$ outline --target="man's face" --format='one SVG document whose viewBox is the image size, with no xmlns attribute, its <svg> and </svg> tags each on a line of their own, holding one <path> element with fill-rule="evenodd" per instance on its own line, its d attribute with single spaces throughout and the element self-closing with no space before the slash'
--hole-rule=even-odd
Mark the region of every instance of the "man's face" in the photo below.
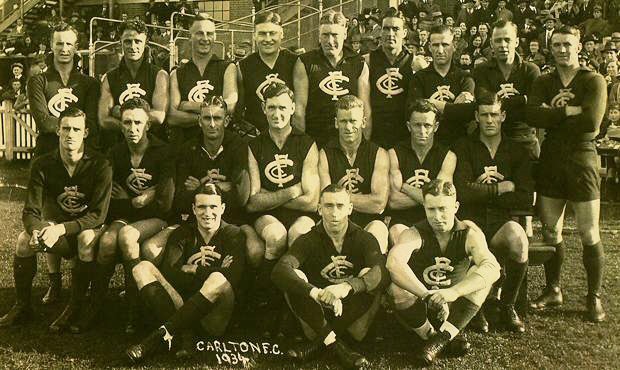
<svg viewBox="0 0 620 370">
<path fill-rule="evenodd" d="M 277 96 L 269 98 L 263 103 L 263 109 L 270 127 L 276 129 L 282 129 L 289 125 L 290 121 L 295 109 L 295 106 L 293 101 L 288 94 L 281 94 Z"/>
<path fill-rule="evenodd" d="M 593 12 L 593 17 L 594 19 L 598 19 L 601 18 L 602 14 L 602 11 L 599 9 L 595 9 Z"/>
<path fill-rule="evenodd" d="M 436 116 L 434 112 L 412 112 L 410 119 L 407 123 L 408 128 L 410 132 L 412 140 L 412 144 L 421 148 L 424 148 L 430 144 L 438 127 L 436 120 Z"/>
<path fill-rule="evenodd" d="M 618 63 L 614 61 L 607 64 L 606 69 L 607 75 L 611 77 L 616 77 L 618 74 Z"/>
<path fill-rule="evenodd" d="M 190 28 L 190 35 L 192 48 L 193 52 L 194 52 L 200 55 L 205 55 L 209 54 L 212 50 L 213 44 L 216 40 L 215 25 L 212 21 L 208 20 L 202 20 L 194 23 Z"/>
<path fill-rule="evenodd" d="M 617 122 L 620 121 L 620 110 L 616 109 L 610 109 L 608 112 L 608 116 L 609 120 L 613 122 Z"/>
<path fill-rule="evenodd" d="M 470 66 L 471 64 L 471 57 L 467 54 L 462 54 L 460 58 L 460 64 L 464 66 Z"/>
<path fill-rule="evenodd" d="M 147 113 L 142 109 L 130 109 L 122 112 L 121 119 L 121 126 L 124 137 L 129 144 L 138 144 L 145 137 L 148 130 L 148 122 L 149 118 Z"/>
<path fill-rule="evenodd" d="M 211 105 L 201 108 L 201 113 L 199 121 L 199 124 L 205 137 L 210 140 L 218 140 L 223 138 L 228 119 L 223 107 L 216 105 Z"/>
<path fill-rule="evenodd" d="M 270 55 L 276 53 L 280 48 L 283 37 L 283 28 L 279 25 L 269 22 L 265 23 L 257 24 L 255 28 L 255 38 L 258 49 L 261 54 L 266 55 Z"/>
<path fill-rule="evenodd" d="M 555 25 L 555 21 L 553 20 L 546 20 L 545 23 L 545 28 L 548 30 L 553 30 Z"/>
<path fill-rule="evenodd" d="M 502 124 L 506 117 L 506 113 L 501 108 L 501 104 L 495 104 L 493 105 L 479 105 L 475 115 L 476 121 L 478 122 L 481 135 L 488 137 L 494 137 L 501 134 L 501 130 Z"/>
<path fill-rule="evenodd" d="M 594 51 L 595 43 L 594 41 L 586 41 L 584 45 L 585 50 L 590 53 Z"/>
<path fill-rule="evenodd" d="M 455 22 L 453 18 L 449 16 L 447 17 L 446 17 L 445 21 L 446 25 L 450 26 L 450 27 L 454 26 Z"/>
<path fill-rule="evenodd" d="M 121 35 L 121 42 L 125 58 L 130 61 L 139 61 L 142 57 L 144 53 L 146 42 L 147 37 L 145 33 L 139 33 L 134 30 L 125 30 Z"/>
<path fill-rule="evenodd" d="M 193 212 L 200 228 L 207 231 L 214 231 L 220 228 L 221 222 L 221 218 L 225 210 L 225 206 L 220 195 L 214 194 L 197 194 L 194 198 L 194 202 L 192 206 Z"/>
<path fill-rule="evenodd" d="M 579 39 L 577 36 L 570 34 L 557 34 L 557 33 L 552 36 L 551 43 L 551 52 L 557 65 L 562 66 L 578 65 L 578 54 L 580 50 L 579 45 Z"/>
<path fill-rule="evenodd" d="M 346 29 L 344 26 L 337 24 L 324 24 L 319 27 L 319 42 L 321 46 L 323 53 L 327 56 L 338 57 L 342 51 L 346 37 Z"/>
<path fill-rule="evenodd" d="M 336 110 L 335 125 L 338 132 L 340 141 L 346 143 L 354 143 L 361 139 L 362 135 L 362 131 L 365 127 L 364 110 L 360 107 L 349 109 L 340 109 Z"/>
<path fill-rule="evenodd" d="M 434 231 L 443 233 L 450 231 L 453 227 L 456 213 L 459 207 L 459 204 L 456 199 L 456 196 L 449 196 L 443 195 L 435 196 L 431 194 L 427 194 L 424 198 L 424 207 L 427 219 L 429 224 Z"/>
<path fill-rule="evenodd" d="M 472 26 L 470 29 L 470 35 L 472 36 L 476 35 L 478 31 L 476 26 Z"/>
<path fill-rule="evenodd" d="M 486 37 L 488 34 L 488 28 L 485 24 L 481 24 L 478 29 L 478 33 L 483 37 Z"/>
<path fill-rule="evenodd" d="M 356 40 L 351 42 L 351 47 L 353 51 L 358 52 L 361 48 L 361 42 Z"/>
<path fill-rule="evenodd" d="M 12 68 L 12 71 L 13 75 L 18 76 L 22 74 L 23 72 L 22 68 L 18 67 L 20 66 L 16 66 Z"/>
<path fill-rule="evenodd" d="M 51 43 L 55 62 L 61 64 L 67 64 L 72 63 L 75 53 L 77 49 L 77 35 L 73 31 L 67 30 L 69 31 L 55 32 L 54 31 Z"/>
<path fill-rule="evenodd" d="M 15 91 L 17 91 L 21 89 L 21 82 L 19 81 L 13 81 L 11 84 L 12 89 Z"/>
<path fill-rule="evenodd" d="M 513 27 L 504 27 L 502 28 L 495 28 L 492 35 L 492 45 L 497 59 L 501 62 L 505 62 L 509 60 L 513 60 L 519 40 Z"/>
<path fill-rule="evenodd" d="M 487 8 L 489 4 L 489 1 L 487 0 L 481 0 L 480 2 L 482 6 L 482 7 Z"/>
<path fill-rule="evenodd" d="M 617 61 L 617 52 L 613 50 L 610 50 L 606 52 L 605 55 L 606 60 L 608 63 Z"/>
<path fill-rule="evenodd" d="M 403 42 L 406 36 L 406 32 L 403 20 L 399 18 L 393 17 L 383 18 L 381 36 L 384 46 L 388 48 L 393 49 L 399 50 L 403 47 Z"/>
<path fill-rule="evenodd" d="M 88 135 L 88 130 L 86 127 L 85 117 L 64 117 L 59 123 L 59 127 L 57 131 L 59 138 L 59 143 L 60 147 L 68 151 L 74 151 L 78 150 L 82 147 L 84 140 Z"/>
<path fill-rule="evenodd" d="M 465 34 L 467 31 L 467 24 L 465 22 L 461 22 L 459 25 L 459 27 L 461 30 L 462 34 Z"/>
<path fill-rule="evenodd" d="M 434 64 L 441 66 L 449 65 L 451 62 L 454 53 L 453 36 L 447 32 L 441 33 L 433 33 L 430 37 L 430 51 L 432 55 Z"/>
<path fill-rule="evenodd" d="M 499 2 L 498 0 L 497 7 L 500 9 L 504 9 L 506 5 L 506 2 L 502 0 L 500 0 Z"/>
<path fill-rule="evenodd" d="M 424 41 L 426 41 L 428 39 L 429 33 L 425 30 L 421 30 L 419 33 L 419 38 L 421 42 Z"/>
<path fill-rule="evenodd" d="M 349 194 L 345 191 L 341 191 L 336 193 L 327 192 L 322 194 L 318 206 L 318 212 L 322 219 L 325 229 L 330 230 L 339 229 L 345 225 L 348 221 L 348 216 L 352 213 L 353 207 Z"/>
<path fill-rule="evenodd" d="M 529 45 L 530 51 L 532 54 L 536 54 L 539 50 L 539 47 L 538 42 L 534 41 L 531 41 Z"/>
</svg>

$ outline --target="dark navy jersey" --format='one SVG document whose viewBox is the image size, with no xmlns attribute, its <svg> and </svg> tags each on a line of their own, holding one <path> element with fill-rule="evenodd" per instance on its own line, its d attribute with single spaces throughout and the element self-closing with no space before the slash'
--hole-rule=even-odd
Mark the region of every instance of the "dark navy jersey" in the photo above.
<svg viewBox="0 0 620 370">
<path fill-rule="evenodd" d="M 463 70 L 452 64 L 446 76 L 441 76 L 431 64 L 426 68 L 417 72 L 412 78 L 409 90 L 409 101 L 412 102 L 418 99 L 435 99 L 444 101 L 446 105 L 443 113 L 440 117 L 438 130 L 436 135 L 436 139 L 446 146 L 450 146 L 455 140 L 466 135 L 466 124 L 470 121 L 474 119 L 474 108 L 472 104 L 452 104 L 457 96 L 463 92 L 470 92 L 473 96 L 475 85 L 474 80 L 469 72 Z"/>
<path fill-rule="evenodd" d="M 336 137 L 337 133 L 334 126 L 335 110 L 335 102 L 342 96 L 349 94 L 358 95 L 358 80 L 365 63 L 361 56 L 347 49 L 343 50 L 344 56 L 334 68 L 321 49 L 316 49 L 301 55 L 300 60 L 304 63 L 309 85 L 306 112 L 306 132 L 315 139 L 319 138 L 324 141 L 330 137 Z"/>
<path fill-rule="evenodd" d="M 409 134 L 405 123 L 407 119 L 407 98 L 410 81 L 413 75 L 411 67 L 411 54 L 405 49 L 399 54 L 394 63 L 390 63 L 384 51 L 380 48 L 369 53 L 369 70 L 373 129 L 372 134 L 373 141 L 384 146 L 395 143 L 403 137 Z"/>
<path fill-rule="evenodd" d="M 448 152 L 448 148 L 435 141 L 430 149 L 421 163 L 415 151 L 412 149 L 410 140 L 400 141 L 393 149 L 398 159 L 399 168 L 402 175 L 403 183 L 407 183 L 417 188 L 422 188 L 423 185 L 433 180 L 438 176 Z M 392 223 L 401 223 L 409 226 L 422 220 L 425 218 L 425 212 L 423 206 L 419 205 L 411 209 L 399 210 L 391 210 L 392 219 Z"/>
<path fill-rule="evenodd" d="M 192 214 L 192 207 L 194 192 L 186 189 L 184 183 L 190 175 L 199 180 L 211 174 L 215 174 L 226 177 L 224 181 L 233 183 L 232 190 L 223 194 L 223 201 L 226 205 L 224 218 L 231 223 L 236 223 L 227 217 L 232 213 L 241 212 L 241 207 L 235 185 L 239 183 L 242 172 L 247 169 L 247 144 L 234 132 L 226 130 L 220 150 L 214 158 L 210 156 L 204 147 L 204 140 L 203 135 L 192 139 L 184 144 L 177 159 L 175 197 L 175 210 L 177 214 Z M 210 180 L 206 183 L 217 183 Z"/>
<path fill-rule="evenodd" d="M 175 288 L 185 293 L 188 290 L 199 289 L 212 272 L 221 272 L 233 287 L 237 286 L 242 276 L 245 264 L 245 236 L 241 229 L 233 225 L 223 223 L 207 243 L 195 224 L 183 224 L 170 235 L 166 247 L 161 267 L 163 275 L 168 279 Z M 195 274 L 182 271 L 182 265 L 196 265 L 197 269 Z M 222 263 L 226 256 L 232 256 L 232 263 L 227 267 L 222 267 Z"/>
<path fill-rule="evenodd" d="M 119 66 L 106 73 L 107 78 L 113 100 L 115 105 L 121 105 L 128 99 L 139 97 L 146 100 L 152 107 L 153 103 L 152 99 L 156 84 L 157 75 L 161 68 L 145 61 L 142 61 L 134 79 L 126 64 L 124 59 L 122 59 Z"/>
<path fill-rule="evenodd" d="M 106 158 L 97 152 L 86 150 L 82 158 L 78 162 L 72 175 L 68 173 L 61 158 L 59 149 L 36 158 L 32 163 L 28 191 L 28 196 L 24 206 L 22 219 L 26 230 L 29 234 L 34 230 L 38 230 L 47 225 L 46 221 L 65 224 L 67 235 L 75 234 L 81 231 L 99 226 L 104 222 L 109 205 L 112 180 L 112 167 Z"/>
<path fill-rule="evenodd" d="M 442 252 L 438 241 L 432 229 L 427 220 L 422 221 L 414 225 L 421 238 L 421 247 L 412 253 L 408 263 L 418 279 L 430 290 L 445 289 L 453 286 L 464 279 L 470 266 L 470 261 L 469 256 L 466 250 L 466 244 L 469 231 L 469 226 L 455 218 L 455 223 L 451 233 L 451 237 L 447 245 L 446 249 Z"/>
<path fill-rule="evenodd" d="M 295 185 L 300 182 L 303 170 L 303 163 L 313 143 L 312 138 L 297 129 L 293 128 L 282 149 L 278 148 L 271 138 L 268 132 L 261 133 L 258 137 L 249 142 L 249 146 L 257 162 L 260 175 L 261 187 L 269 191 L 275 191 Z"/>
<path fill-rule="evenodd" d="M 138 209 L 131 209 L 131 199 L 112 199 L 111 204 L 111 213 L 119 212 L 120 214 L 110 214 L 111 218 L 137 217 L 141 219 L 152 217 L 165 218 L 172 199 L 174 173 L 175 168 L 169 146 L 155 136 L 149 135 L 149 144 L 138 166 L 134 167 L 131 162 L 131 155 L 127 142 L 120 142 L 112 148 L 109 155 L 114 171 L 113 181 L 121 186 L 131 198 L 141 195 L 146 190 L 156 186 L 156 200 L 145 207 Z M 122 214 L 128 211 L 131 214 Z"/>
<path fill-rule="evenodd" d="M 376 144 L 362 139 L 353 165 L 350 164 L 346 155 L 340 145 L 338 139 L 332 139 L 324 148 L 329 168 L 329 173 L 332 183 L 336 183 L 342 186 L 351 193 L 358 194 L 371 194 L 371 183 L 375 165 L 377 153 L 379 148 Z M 351 221 L 363 227 L 373 220 L 379 219 L 380 214 L 368 214 L 359 212 L 354 210 L 350 217 Z"/>
<path fill-rule="evenodd" d="M 263 97 L 263 93 L 266 87 L 272 82 L 278 82 L 286 84 L 293 91 L 293 70 L 298 57 L 286 49 L 281 49 L 273 68 L 270 68 L 261 58 L 258 52 L 251 54 L 239 62 L 239 66 L 242 74 L 244 95 L 243 99 L 245 107 L 244 119 L 254 125 L 262 132 L 268 131 L 268 123 L 262 108 Z"/>
<path fill-rule="evenodd" d="M 177 75 L 178 87 L 182 101 L 199 102 L 203 102 L 208 96 L 220 96 L 223 94 L 224 76 L 226 70 L 230 63 L 230 61 L 222 60 L 214 54 L 209 61 L 202 76 L 197 66 L 191 60 L 177 68 Z"/>
</svg>

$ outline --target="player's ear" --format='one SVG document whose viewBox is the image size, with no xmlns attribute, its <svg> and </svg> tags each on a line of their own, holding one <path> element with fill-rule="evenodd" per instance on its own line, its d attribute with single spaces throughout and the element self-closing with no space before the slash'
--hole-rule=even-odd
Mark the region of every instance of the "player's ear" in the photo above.
<svg viewBox="0 0 620 370">
<path fill-rule="evenodd" d="M 266 111 L 266 105 L 264 100 L 261 104 L 262 109 L 264 114 L 268 113 Z"/>
<path fill-rule="evenodd" d="M 226 208 L 226 204 L 224 203 L 222 203 L 221 206 L 222 216 L 224 213 Z"/>
<path fill-rule="evenodd" d="M 581 51 L 583 47 L 583 45 L 580 41 L 577 46 L 577 53 L 581 52 Z"/>
<path fill-rule="evenodd" d="M 412 128 L 410 122 L 411 121 L 406 121 L 406 126 L 407 128 L 410 133 L 412 132 Z"/>
<path fill-rule="evenodd" d="M 459 201 L 455 201 L 455 213 L 457 212 L 460 206 L 460 205 Z"/>
<path fill-rule="evenodd" d="M 192 211 L 195 216 L 197 216 L 197 210 L 195 204 L 195 198 L 194 201 L 192 203 Z"/>
<path fill-rule="evenodd" d="M 439 127 L 439 123 L 437 119 L 434 124 L 434 128 L 433 133 L 436 133 Z"/>
<path fill-rule="evenodd" d="M 86 127 L 84 131 L 84 138 L 87 138 L 89 134 L 89 129 Z"/>
<path fill-rule="evenodd" d="M 505 120 L 507 115 L 505 110 L 502 110 L 501 113 L 501 122 L 503 123 Z"/>
<path fill-rule="evenodd" d="M 475 111 L 475 121 L 479 123 L 479 114 L 477 108 Z"/>
</svg>

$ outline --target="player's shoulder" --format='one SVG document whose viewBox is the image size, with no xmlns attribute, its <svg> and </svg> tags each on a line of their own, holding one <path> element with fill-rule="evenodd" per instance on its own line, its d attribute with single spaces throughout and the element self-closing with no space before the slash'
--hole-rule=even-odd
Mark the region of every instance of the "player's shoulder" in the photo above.
<svg viewBox="0 0 620 370">
<path fill-rule="evenodd" d="M 456 140 L 452 146 L 452 150 L 458 157 L 460 153 L 465 153 L 473 142 L 472 137 L 472 135 L 468 135 L 460 137 Z"/>
<path fill-rule="evenodd" d="M 238 242 L 244 239 L 245 235 L 239 226 L 227 223 L 222 222 L 219 233 L 222 233 L 222 237 L 226 240 L 232 242 Z"/>
<path fill-rule="evenodd" d="M 455 219 L 455 230 L 463 230 L 467 232 L 469 237 L 476 239 L 481 238 L 485 240 L 485 236 L 481 228 L 474 222 L 470 220 L 463 220 Z"/>
<path fill-rule="evenodd" d="M 57 150 L 55 150 L 36 157 L 35 158 L 32 162 L 31 167 L 32 170 L 37 169 L 43 169 L 47 168 L 50 163 L 55 161 L 58 157 L 58 155 Z"/>
<path fill-rule="evenodd" d="M 581 79 L 585 82 L 602 83 L 606 85 L 606 81 L 603 75 L 596 71 L 586 67 L 581 67 L 579 71 L 579 75 Z"/>
</svg>

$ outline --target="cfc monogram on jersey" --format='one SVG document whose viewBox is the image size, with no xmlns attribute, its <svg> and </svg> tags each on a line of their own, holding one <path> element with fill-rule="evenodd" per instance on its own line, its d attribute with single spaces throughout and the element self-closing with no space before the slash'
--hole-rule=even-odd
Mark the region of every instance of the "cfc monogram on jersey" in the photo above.
<svg viewBox="0 0 620 370">
<path fill-rule="evenodd" d="M 446 102 L 452 102 L 455 100 L 456 96 L 450 90 L 450 85 L 438 85 L 436 88 L 437 91 L 433 93 L 430 97 L 430 99 L 434 99 L 439 100 Z"/>
<path fill-rule="evenodd" d="M 575 94 L 572 92 L 572 88 L 565 88 L 559 90 L 558 94 L 557 94 L 552 98 L 551 102 L 551 106 L 559 108 L 564 107 L 569 104 L 568 103 L 568 102 L 575 98 Z"/>
<path fill-rule="evenodd" d="M 435 257 L 435 263 L 425 268 L 423 272 L 423 278 L 425 283 L 432 289 L 440 289 L 445 287 L 449 287 L 453 284 L 449 276 L 450 272 L 454 271 L 454 267 L 451 266 L 451 260 L 446 257 Z"/>
<path fill-rule="evenodd" d="M 121 105 L 126 101 L 133 98 L 142 98 L 146 96 L 147 92 L 141 88 L 140 83 L 127 83 L 126 88 L 120 95 L 118 99 L 118 104 Z"/>
<path fill-rule="evenodd" d="M 408 184 L 417 188 L 422 188 L 423 185 L 430 182 L 431 180 L 429 176 L 430 172 L 429 170 L 421 168 L 422 169 L 415 169 L 414 171 L 414 175 L 408 178 L 406 181 Z"/>
<path fill-rule="evenodd" d="M 346 174 L 338 181 L 338 185 L 344 187 L 348 192 L 352 194 L 356 194 L 360 192 L 358 186 L 364 182 L 364 178 L 360 174 L 359 168 L 353 168 L 351 169 L 346 169 Z"/>
<path fill-rule="evenodd" d="M 217 262 L 221 259 L 222 255 L 215 250 L 217 246 L 210 246 L 201 246 L 198 252 L 190 256 L 187 261 L 187 264 L 192 265 L 196 265 L 200 266 L 209 267 L 215 262 Z"/>
<path fill-rule="evenodd" d="M 260 84 L 258 86 L 255 91 L 257 96 L 261 102 L 264 102 L 264 99 L 263 94 L 266 88 L 272 83 L 279 83 L 287 85 L 285 84 L 287 83 L 278 77 L 278 73 L 273 73 L 265 76 L 265 80 Z"/>
<path fill-rule="evenodd" d="M 294 175 L 289 173 L 287 175 L 287 167 L 294 167 L 294 162 L 290 159 L 288 154 L 274 154 L 274 160 L 269 163 L 265 168 L 264 173 L 268 180 L 274 184 L 276 184 L 279 188 L 283 188 L 285 184 L 293 180 Z"/>
<path fill-rule="evenodd" d="M 131 168 L 130 170 L 131 172 L 126 179 L 126 184 L 129 189 L 136 194 L 142 194 L 142 192 L 150 187 L 150 182 L 153 177 L 151 174 L 147 173 L 145 168 Z"/>
<path fill-rule="evenodd" d="M 203 102 L 208 95 L 216 88 L 211 84 L 209 80 L 198 80 L 195 86 L 191 88 L 187 96 L 187 100 L 193 102 Z"/>
<path fill-rule="evenodd" d="M 516 95 L 520 95 L 520 92 L 514 87 L 514 83 L 502 83 L 504 84 L 500 84 L 500 89 L 497 93 L 497 96 L 501 99 L 503 99 L 511 97 Z"/>
<path fill-rule="evenodd" d="M 326 94 L 332 96 L 332 101 L 337 101 L 339 97 L 344 95 L 349 94 L 349 89 L 341 85 L 345 82 L 349 82 L 350 80 L 348 76 L 343 75 L 342 71 L 333 71 L 328 73 L 328 75 L 319 82 L 319 88 Z"/>
<path fill-rule="evenodd" d="M 72 216 L 78 215 L 87 209 L 87 204 L 84 203 L 85 199 L 85 194 L 80 192 L 77 185 L 72 186 L 64 187 L 64 192 L 58 195 L 57 202 L 61 209 L 67 213 Z"/>
<path fill-rule="evenodd" d="M 53 116 L 58 118 L 63 111 L 70 105 L 78 102 L 78 97 L 73 94 L 73 88 L 59 88 L 57 92 L 53 97 L 48 100 L 47 106 L 49 111 Z"/>
<path fill-rule="evenodd" d="M 400 94 L 404 92 L 404 88 L 400 86 L 404 76 L 400 72 L 398 67 L 393 67 L 391 68 L 386 68 L 386 73 L 381 76 L 377 80 L 375 84 L 377 89 L 386 96 L 387 99 L 391 99 L 392 97 Z"/>
<path fill-rule="evenodd" d="M 322 269 L 320 275 L 325 279 L 329 281 L 334 284 L 340 283 L 354 276 L 353 275 L 354 264 L 347 260 L 347 256 L 341 255 L 336 256 L 331 256 L 331 262 Z"/>
</svg>

